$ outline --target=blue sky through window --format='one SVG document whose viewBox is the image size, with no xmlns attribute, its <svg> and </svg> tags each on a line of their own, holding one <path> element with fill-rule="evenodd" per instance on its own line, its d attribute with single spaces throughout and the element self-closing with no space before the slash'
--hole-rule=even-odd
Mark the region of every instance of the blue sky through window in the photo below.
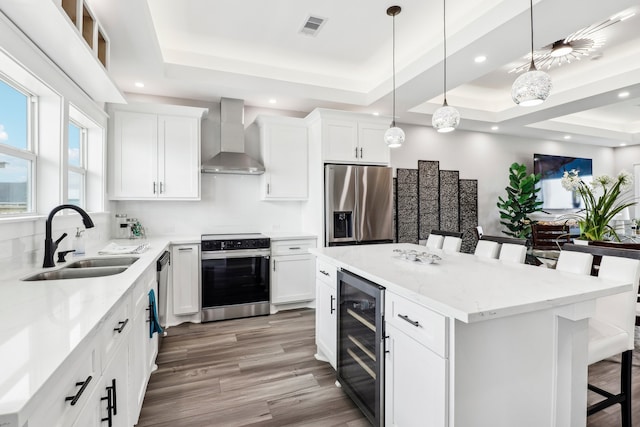
<svg viewBox="0 0 640 427">
<path fill-rule="evenodd" d="M 27 142 L 27 104 L 28 100 L 26 96 L 12 87 L 0 80 L 0 143 L 24 150 L 28 149 Z"/>
</svg>

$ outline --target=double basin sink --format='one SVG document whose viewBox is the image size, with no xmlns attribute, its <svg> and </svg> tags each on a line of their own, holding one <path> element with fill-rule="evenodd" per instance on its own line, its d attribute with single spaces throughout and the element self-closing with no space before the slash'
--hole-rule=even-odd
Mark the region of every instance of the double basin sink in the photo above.
<svg viewBox="0 0 640 427">
<path fill-rule="evenodd" d="M 88 278 L 109 276 L 121 273 L 138 260 L 138 257 L 125 256 L 121 257 L 105 257 L 87 258 L 73 262 L 66 266 L 60 269 L 33 274 L 22 279 L 24 281 L 57 280 L 80 278 Z"/>
</svg>

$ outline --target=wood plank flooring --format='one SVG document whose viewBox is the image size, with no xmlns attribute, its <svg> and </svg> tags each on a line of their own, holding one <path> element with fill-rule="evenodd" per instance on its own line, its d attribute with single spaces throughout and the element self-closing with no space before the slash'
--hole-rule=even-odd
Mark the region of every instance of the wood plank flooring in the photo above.
<svg viewBox="0 0 640 427">
<path fill-rule="evenodd" d="M 339 426 L 348 427 L 362 427 L 370 425 L 342 390 L 334 386 L 335 374 L 329 364 L 315 361 L 314 310 L 305 309 L 282 312 L 275 315 L 200 324 L 185 324 L 168 329 L 157 361 L 159 368 L 151 377 L 138 425 L 140 427 L 238 427 L 243 426 L 266 427 L 304 426 L 317 427 Z M 601 387 L 613 387 L 612 391 L 617 391 L 619 364 L 611 361 L 604 361 L 590 367 L 590 381 Z M 619 409 L 614 406 L 588 418 L 588 427 L 611 427 L 620 425 Z M 640 424 L 640 349 L 634 360 L 634 426 Z M 589 393 L 590 402 L 598 397 Z"/>
</svg>

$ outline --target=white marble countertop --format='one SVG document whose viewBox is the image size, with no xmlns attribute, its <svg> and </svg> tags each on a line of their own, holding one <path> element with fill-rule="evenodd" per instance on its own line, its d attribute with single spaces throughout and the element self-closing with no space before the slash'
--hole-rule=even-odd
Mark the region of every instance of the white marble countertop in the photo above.
<svg viewBox="0 0 640 427">
<path fill-rule="evenodd" d="M 443 259 L 436 264 L 427 264 L 398 258 L 393 249 L 415 250 L 426 253 L 427 247 L 409 244 L 381 244 L 377 245 L 345 246 L 311 249 L 310 252 L 340 267 L 385 287 L 389 291 L 405 297 L 444 315 L 468 323 L 540 310 L 587 300 L 631 290 L 633 284 L 608 281 L 595 277 L 578 275 L 529 265 L 509 263 L 468 254 L 435 252 Z"/>
<path fill-rule="evenodd" d="M 147 242 L 151 245 L 146 252 L 138 255 L 139 259 L 125 271 L 117 275 L 83 279 L 32 281 L 20 281 L 25 275 L 62 268 L 64 263 L 52 268 L 25 268 L 8 273 L 4 272 L 0 287 L 0 384 L 0 421 L 5 414 L 18 414 L 78 345 L 91 336 L 101 321 L 141 274 L 158 258 L 171 242 L 167 237 L 142 240 L 114 240 L 117 244 L 130 245 Z M 88 257 L 113 257 L 90 252 L 84 257 L 68 257 L 68 263 Z"/>
</svg>

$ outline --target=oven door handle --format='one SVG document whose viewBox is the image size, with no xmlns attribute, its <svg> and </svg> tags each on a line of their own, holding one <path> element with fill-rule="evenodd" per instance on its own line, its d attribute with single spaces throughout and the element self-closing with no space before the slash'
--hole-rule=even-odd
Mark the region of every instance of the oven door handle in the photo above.
<svg viewBox="0 0 640 427">
<path fill-rule="evenodd" d="M 235 250 L 231 251 L 226 251 L 204 252 L 201 253 L 201 260 L 214 260 L 218 259 L 239 258 L 255 258 L 264 257 L 269 258 L 270 254 L 270 250 Z"/>
</svg>

